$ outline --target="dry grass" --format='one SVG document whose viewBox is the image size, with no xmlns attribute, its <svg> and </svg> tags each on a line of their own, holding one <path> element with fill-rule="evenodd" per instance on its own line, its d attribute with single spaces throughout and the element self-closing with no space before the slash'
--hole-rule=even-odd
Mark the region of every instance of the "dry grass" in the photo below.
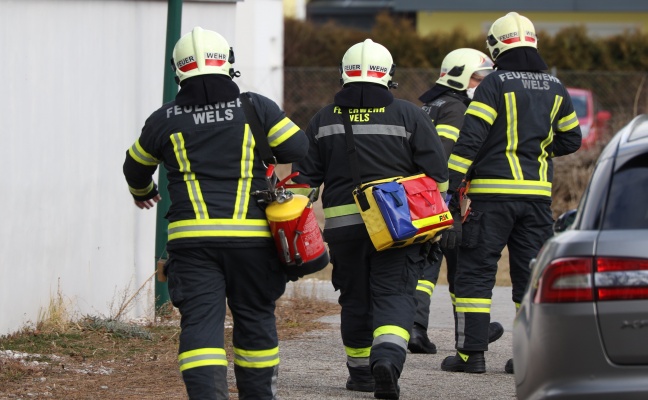
<svg viewBox="0 0 648 400">
<path fill-rule="evenodd" d="M 74 321 L 62 317 L 67 311 L 58 298 L 37 326 L 0 339 L 0 399 L 40 398 L 63 399 L 156 399 L 187 398 L 177 365 L 177 355 L 179 328 L 178 314 L 174 311 L 165 314 L 163 318 L 141 323 L 127 323 L 113 320 L 87 317 Z M 320 301 L 311 297 L 280 299 L 276 311 L 278 333 L 282 341 L 322 327 L 317 318 L 339 312 L 339 305 Z M 231 341 L 231 317 L 226 320 L 226 349 L 228 356 L 232 356 Z M 236 391 L 233 381 L 229 391 Z"/>
</svg>

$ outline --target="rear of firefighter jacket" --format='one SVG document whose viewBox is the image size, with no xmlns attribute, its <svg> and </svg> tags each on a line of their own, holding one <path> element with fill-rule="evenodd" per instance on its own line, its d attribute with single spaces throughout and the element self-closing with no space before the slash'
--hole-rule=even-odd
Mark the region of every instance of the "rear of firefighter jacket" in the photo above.
<svg viewBox="0 0 648 400">
<path fill-rule="evenodd" d="M 351 118 L 353 132 L 362 183 L 392 177 L 413 175 L 423 172 L 436 181 L 441 191 L 447 191 L 448 172 L 444 151 L 437 133 L 428 115 L 413 103 L 397 99 L 387 106 L 374 108 L 350 108 L 347 116 L 346 110 L 333 104 L 324 107 L 312 118 L 306 131 L 310 144 L 308 156 L 300 162 L 293 164 L 293 170 L 301 173 L 294 181 L 307 184 L 312 188 L 318 188 L 323 185 L 322 200 L 326 222 L 324 231 L 325 239 L 329 242 L 367 236 L 367 232 L 352 195 L 354 184 L 351 172 L 342 117 Z"/>
<path fill-rule="evenodd" d="M 159 163 L 163 163 L 168 173 L 168 189 L 171 202 L 170 210 L 166 216 L 169 222 L 168 248 L 189 247 L 204 245 L 247 245 L 271 239 L 271 235 L 263 208 L 250 193 L 266 188 L 265 168 L 255 148 L 254 138 L 248 126 L 240 99 L 227 102 L 196 106 L 177 106 L 174 101 L 164 105 L 148 118 L 139 138 L 127 152 L 124 171 L 131 193 L 136 200 L 150 199 L 158 193 L 152 177 Z M 280 163 L 288 163 L 301 159 L 307 151 L 307 140 L 302 130 L 290 120 L 272 100 L 258 94 L 251 93 L 253 103 L 275 156 Z"/>
<path fill-rule="evenodd" d="M 467 109 L 463 126 L 449 160 L 450 180 L 450 191 L 456 191 L 467 171 L 470 182 L 469 193 L 471 197 L 482 196 L 494 200 L 514 200 L 551 201 L 553 171 L 552 157 L 573 153 L 580 147 L 581 135 L 577 117 L 568 92 L 559 80 L 549 73 L 497 70 L 485 78 L 476 90 L 475 97 Z"/>
<path fill-rule="evenodd" d="M 426 103 L 421 108 L 427 112 L 435 126 L 444 148 L 446 156 L 448 159 L 458 138 L 463 122 L 465 112 L 470 99 L 467 97 L 453 91 L 449 90 L 442 93 L 437 97 Z"/>
</svg>

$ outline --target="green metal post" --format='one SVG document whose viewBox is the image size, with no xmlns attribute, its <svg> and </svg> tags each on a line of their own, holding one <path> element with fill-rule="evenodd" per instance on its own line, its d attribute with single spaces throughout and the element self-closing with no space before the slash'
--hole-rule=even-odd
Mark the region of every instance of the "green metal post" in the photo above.
<svg viewBox="0 0 648 400">
<path fill-rule="evenodd" d="M 166 49 L 164 63 L 164 71 L 163 104 L 173 100 L 177 93 L 178 88 L 170 64 L 175 44 L 180 37 L 182 14 L 182 0 L 168 0 L 167 28 L 166 37 Z M 163 165 L 159 165 L 158 190 L 162 198 L 156 205 L 157 211 L 155 250 L 155 264 L 156 268 L 159 260 L 167 258 L 166 250 L 166 246 L 168 235 L 168 221 L 164 218 L 171 204 L 169 197 L 167 186 L 168 183 L 167 172 Z M 166 311 L 163 307 L 169 300 L 168 288 L 166 282 L 161 282 L 156 279 L 155 288 L 155 305 L 156 315 Z"/>
</svg>

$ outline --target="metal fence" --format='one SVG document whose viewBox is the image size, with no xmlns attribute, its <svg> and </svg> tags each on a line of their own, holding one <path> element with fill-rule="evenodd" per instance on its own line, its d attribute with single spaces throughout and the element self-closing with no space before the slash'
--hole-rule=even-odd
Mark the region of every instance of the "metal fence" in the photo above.
<svg viewBox="0 0 648 400">
<path fill-rule="evenodd" d="M 578 87 L 592 90 L 598 103 L 598 110 L 608 110 L 611 114 L 609 128 L 615 132 L 637 114 L 648 113 L 648 72 L 621 72 L 558 71 L 552 71 L 567 87 Z M 340 89 L 338 68 L 291 67 L 284 70 L 284 108 L 288 116 L 301 127 L 305 129 L 310 119 L 319 109 L 332 102 L 334 94 Z M 394 80 L 400 84 L 393 92 L 395 96 L 419 104 L 418 97 L 432 85 L 439 73 L 438 69 L 397 69 Z"/>
</svg>

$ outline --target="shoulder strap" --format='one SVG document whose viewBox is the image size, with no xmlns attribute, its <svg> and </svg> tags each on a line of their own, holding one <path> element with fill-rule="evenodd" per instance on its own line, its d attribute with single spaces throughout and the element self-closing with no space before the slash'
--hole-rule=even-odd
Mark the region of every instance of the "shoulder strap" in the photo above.
<svg viewBox="0 0 648 400">
<path fill-rule="evenodd" d="M 255 139 L 256 144 L 262 159 L 266 165 L 275 164 L 277 163 L 276 158 L 274 156 L 266 135 L 264 134 L 264 130 L 251 100 L 249 92 L 243 92 L 239 97 L 242 103 L 244 112 L 251 131 Z"/>
<path fill-rule="evenodd" d="M 348 108 L 342 108 L 342 118 L 345 131 L 346 142 L 347 146 L 347 156 L 349 161 L 352 177 L 354 181 L 355 186 L 359 186 L 361 183 L 357 153 L 353 136 L 353 132 L 350 119 L 350 114 Z"/>
</svg>

